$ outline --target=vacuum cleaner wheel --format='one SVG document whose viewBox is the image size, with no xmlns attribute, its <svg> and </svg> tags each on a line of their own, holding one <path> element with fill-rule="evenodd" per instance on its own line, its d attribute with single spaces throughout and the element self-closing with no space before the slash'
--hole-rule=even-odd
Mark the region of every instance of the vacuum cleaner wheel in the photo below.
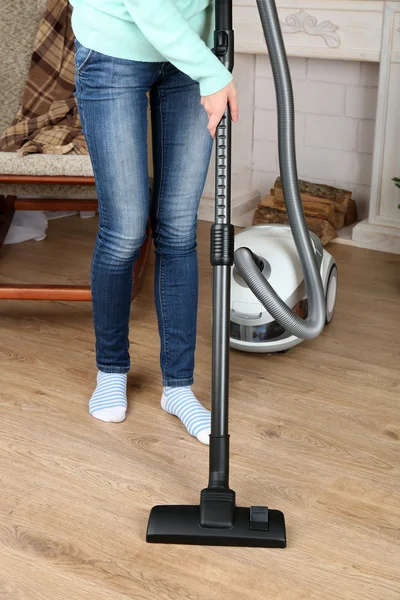
<svg viewBox="0 0 400 600">
<path fill-rule="evenodd" d="M 336 303 L 338 283 L 338 270 L 336 265 L 333 265 L 330 271 L 326 288 L 326 324 L 328 325 L 332 320 L 334 315 Z"/>
</svg>

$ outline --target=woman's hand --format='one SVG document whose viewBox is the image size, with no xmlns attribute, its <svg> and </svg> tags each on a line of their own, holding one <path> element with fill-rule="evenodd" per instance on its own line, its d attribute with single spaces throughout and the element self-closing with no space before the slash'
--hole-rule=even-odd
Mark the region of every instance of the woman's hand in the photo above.
<svg viewBox="0 0 400 600">
<path fill-rule="evenodd" d="M 215 139 L 217 127 L 224 113 L 228 104 L 230 111 L 232 120 L 237 123 L 239 116 L 238 101 L 236 88 L 233 81 L 232 81 L 223 89 L 211 95 L 201 97 L 201 103 L 209 116 L 208 129 L 212 137 Z"/>
</svg>

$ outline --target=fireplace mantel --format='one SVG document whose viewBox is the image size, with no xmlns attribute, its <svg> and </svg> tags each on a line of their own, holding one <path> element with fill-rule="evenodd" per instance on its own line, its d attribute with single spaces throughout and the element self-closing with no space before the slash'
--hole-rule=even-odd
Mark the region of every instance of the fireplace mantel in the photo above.
<svg viewBox="0 0 400 600">
<path fill-rule="evenodd" d="M 380 62 L 380 71 L 369 217 L 354 228 L 353 239 L 357 245 L 400 253 L 400 211 L 397 207 L 400 202 L 400 191 L 393 185 L 392 178 L 400 174 L 400 1 L 352 0 L 278 0 L 277 4 L 288 56 Z M 247 56 L 267 53 L 255 0 L 234 0 L 235 47 L 239 59 L 235 71 L 241 97 L 242 124 L 240 129 L 236 126 L 237 141 L 240 141 L 239 156 L 233 157 L 233 189 L 237 191 L 233 199 L 233 216 L 238 205 L 249 206 L 258 196 L 246 179 L 246 172 L 249 168 L 246 157 L 251 151 L 246 132 L 252 130 L 250 99 L 246 98 L 246 87 L 254 85 L 245 63 Z M 206 188 L 208 216 L 211 216 L 212 178 L 211 173 Z"/>
<path fill-rule="evenodd" d="M 291 56 L 380 62 L 380 58 L 385 2 L 373 0 L 292 0 L 286 1 L 278 0 L 277 4 L 287 52 Z M 240 53 L 255 53 L 265 54 L 266 50 L 255 0 L 234 0 L 235 10 L 235 41 L 236 51 Z"/>
</svg>

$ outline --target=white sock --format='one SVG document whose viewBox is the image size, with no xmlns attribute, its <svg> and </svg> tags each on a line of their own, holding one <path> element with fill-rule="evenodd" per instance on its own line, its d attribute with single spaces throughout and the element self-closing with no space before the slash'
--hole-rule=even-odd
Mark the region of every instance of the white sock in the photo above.
<svg viewBox="0 0 400 600">
<path fill-rule="evenodd" d="M 97 377 L 97 386 L 89 402 L 89 411 L 91 415 L 97 419 L 107 422 L 120 422 L 124 420 L 127 408 L 127 399 L 126 394 L 127 378 L 127 374 L 111 373 L 107 373 L 99 371 Z"/>
<path fill-rule="evenodd" d="M 201 405 L 193 393 L 189 385 L 184 387 L 164 387 L 161 402 L 161 406 L 165 411 L 178 417 L 186 428 L 188 432 L 204 444 L 209 444 L 209 437 L 211 429 L 211 413 Z"/>
</svg>

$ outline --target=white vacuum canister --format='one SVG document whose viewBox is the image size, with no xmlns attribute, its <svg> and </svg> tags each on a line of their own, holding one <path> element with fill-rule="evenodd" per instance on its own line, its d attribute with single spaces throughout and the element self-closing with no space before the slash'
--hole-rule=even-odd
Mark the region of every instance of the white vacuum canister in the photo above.
<svg viewBox="0 0 400 600">
<path fill-rule="evenodd" d="M 261 225 L 245 229 L 235 236 L 235 249 L 245 246 L 261 258 L 263 265 L 262 273 L 285 303 L 302 318 L 307 318 L 307 301 L 303 273 L 291 231 L 289 225 Z M 282 352 L 300 343 L 302 339 L 287 333 L 272 317 L 251 291 L 236 269 L 232 266 L 231 279 L 231 310 L 230 343 L 233 348 L 250 352 Z M 336 302 L 337 286 L 337 267 L 333 257 L 324 249 L 321 264 L 321 275 L 325 292 L 327 307 L 327 323 L 332 320 Z"/>
</svg>

